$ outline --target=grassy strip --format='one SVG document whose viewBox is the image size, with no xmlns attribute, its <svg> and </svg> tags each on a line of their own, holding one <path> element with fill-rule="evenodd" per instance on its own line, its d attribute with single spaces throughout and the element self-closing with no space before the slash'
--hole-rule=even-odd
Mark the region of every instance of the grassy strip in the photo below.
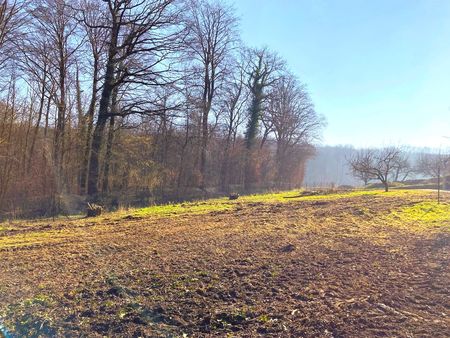
<svg viewBox="0 0 450 338">
<path fill-rule="evenodd" d="M 428 231 L 433 228 L 438 228 L 445 231 L 450 231 L 450 203 L 441 203 L 439 204 L 435 201 L 425 201 L 410 206 L 406 206 L 395 211 L 388 215 L 387 219 L 392 225 L 410 230 L 419 231 L 427 230 Z"/>
<path fill-rule="evenodd" d="M 300 200 L 310 201 L 321 200 L 337 200 L 343 198 L 349 198 L 363 196 L 403 197 L 414 195 L 420 195 L 425 193 L 420 191 L 406 190 L 398 190 L 387 193 L 380 190 L 359 190 L 351 191 L 333 192 L 309 196 L 302 196 L 299 190 L 289 191 L 249 195 L 245 195 L 236 200 L 231 201 L 227 198 L 212 199 L 203 201 L 174 204 L 161 205 L 151 206 L 144 208 L 131 211 L 131 215 L 136 216 L 168 216 L 188 214 L 202 214 L 217 211 L 223 211 L 232 209 L 236 204 L 245 203 L 287 203 Z"/>
<path fill-rule="evenodd" d="M 19 222 L 21 229 L 30 226 L 30 231 L 0 237 L 0 248 L 10 248 L 61 242 L 67 239 L 85 234 L 85 226 L 90 225 L 89 231 L 104 230 L 109 226 L 117 227 L 129 224 L 123 219 L 144 218 L 154 219 L 190 215 L 198 215 L 231 210 L 242 204 L 261 203 L 265 204 L 278 203 L 287 203 L 295 201 L 336 200 L 347 198 L 352 198 L 362 196 L 381 196 L 385 198 L 424 195 L 424 191 L 404 190 L 398 190 L 387 193 L 377 190 L 354 190 L 356 191 L 334 192 L 310 196 L 302 196 L 300 191 L 289 191 L 242 196 L 237 200 L 230 200 L 226 198 L 212 199 L 203 201 L 173 204 L 149 206 L 145 208 L 125 210 L 104 214 L 95 218 L 75 218 L 62 223 L 63 227 L 59 229 L 50 228 L 44 232 L 42 228 L 62 221 L 43 220 L 38 222 Z M 388 220 L 393 224 L 401 225 L 401 222 L 411 223 L 411 217 L 421 217 L 409 211 L 410 218 L 392 214 Z M 0 231 L 14 229 L 14 223 L 5 226 L 0 225 Z M 435 217 L 428 213 L 427 217 Z M 445 214 L 445 209 L 440 211 Z"/>
</svg>

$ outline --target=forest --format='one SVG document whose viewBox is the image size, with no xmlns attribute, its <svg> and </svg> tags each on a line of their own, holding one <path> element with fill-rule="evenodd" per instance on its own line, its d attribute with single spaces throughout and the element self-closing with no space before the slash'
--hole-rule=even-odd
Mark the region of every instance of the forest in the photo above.
<svg viewBox="0 0 450 338">
<path fill-rule="evenodd" d="M 291 71 L 282 56 L 268 46 L 246 46 L 240 39 L 239 19 L 233 7 L 220 1 L 190 0 L 80 0 L 76 1 L 56 0 L 2 0 L 0 7 L 0 207 L 1 217 L 40 216 L 78 212 L 89 201 L 112 207 L 182 200 L 242 192 L 253 192 L 276 188 L 299 188 L 303 180 L 306 160 L 312 155 L 325 123 L 324 117 L 316 112 L 305 83 Z"/>
</svg>

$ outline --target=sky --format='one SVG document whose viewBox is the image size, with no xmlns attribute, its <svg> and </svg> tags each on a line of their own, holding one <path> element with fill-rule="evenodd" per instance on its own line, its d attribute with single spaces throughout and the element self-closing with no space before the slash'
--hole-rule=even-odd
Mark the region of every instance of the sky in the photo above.
<svg viewBox="0 0 450 338">
<path fill-rule="evenodd" d="M 419 147 L 450 147 L 450 129 L 450 0 L 234 0 L 234 6 L 240 19 L 242 40 L 248 45 L 254 47 L 266 46 L 275 51 L 287 61 L 289 68 L 307 86 L 318 113 L 322 114 L 328 121 L 320 144 L 327 145 L 352 145 L 358 147 L 397 145 L 409 145 Z"/>
</svg>

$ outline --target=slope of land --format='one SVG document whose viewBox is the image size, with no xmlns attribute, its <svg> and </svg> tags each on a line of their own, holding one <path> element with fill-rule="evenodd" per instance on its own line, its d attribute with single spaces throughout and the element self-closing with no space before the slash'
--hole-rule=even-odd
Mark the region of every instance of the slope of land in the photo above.
<svg viewBox="0 0 450 338">
<path fill-rule="evenodd" d="M 0 319 L 13 336 L 125 336 L 129 337 L 220 336 L 286 336 L 361 337 L 373 336 L 424 337 L 449 337 L 450 330 L 450 196 L 445 196 L 446 202 L 438 205 L 433 199 L 435 193 L 423 191 L 397 191 L 390 193 L 364 191 L 329 195 L 300 197 L 295 192 L 244 197 L 236 201 L 219 200 L 149 208 L 111 214 L 97 218 L 0 224 Z"/>
</svg>

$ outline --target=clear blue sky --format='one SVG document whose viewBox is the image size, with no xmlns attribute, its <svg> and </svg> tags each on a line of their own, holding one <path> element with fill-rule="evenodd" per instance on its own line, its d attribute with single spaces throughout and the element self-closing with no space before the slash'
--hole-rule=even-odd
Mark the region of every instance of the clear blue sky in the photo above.
<svg viewBox="0 0 450 338">
<path fill-rule="evenodd" d="M 441 136 L 450 136 L 450 0 L 234 0 L 234 5 L 241 20 L 242 38 L 246 44 L 256 47 L 266 45 L 277 52 L 287 60 L 289 67 L 308 87 L 317 111 L 326 117 L 328 124 L 324 132 L 322 144 L 349 144 L 357 146 L 375 146 L 392 144 L 437 147 L 450 145 L 450 141 Z"/>
</svg>

